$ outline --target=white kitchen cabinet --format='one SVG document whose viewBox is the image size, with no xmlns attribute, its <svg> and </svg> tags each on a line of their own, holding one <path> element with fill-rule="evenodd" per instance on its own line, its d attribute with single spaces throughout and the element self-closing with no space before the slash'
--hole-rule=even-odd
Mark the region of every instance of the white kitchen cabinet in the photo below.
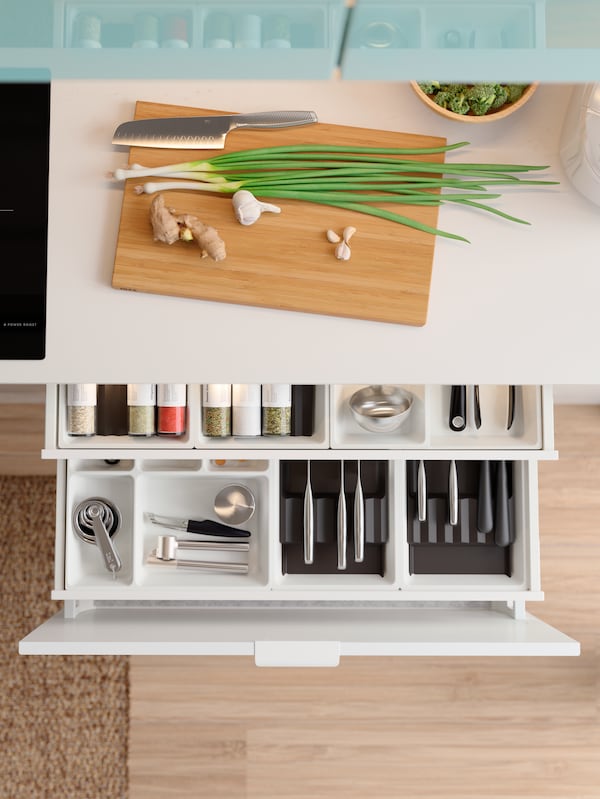
<svg viewBox="0 0 600 799">
<path fill-rule="evenodd" d="M 577 655 L 579 643 L 525 612 L 526 602 L 541 600 L 537 481 L 537 461 L 554 457 L 551 389 L 543 386 L 521 386 L 513 428 L 502 431 L 498 418 L 506 398 L 506 386 L 481 386 L 482 425 L 478 431 L 470 420 L 461 434 L 443 430 L 450 386 L 410 386 L 416 398 L 409 422 L 394 434 L 368 434 L 345 416 L 348 397 L 359 385 L 318 386 L 315 396 L 314 437 L 307 436 L 301 449 L 287 436 L 273 444 L 260 437 L 249 447 L 241 441 L 209 446 L 198 433 L 201 408 L 199 386 L 188 386 L 188 436 L 183 445 L 165 449 L 157 437 L 140 446 L 126 435 L 126 447 L 111 438 L 109 448 L 95 436 L 73 447 L 62 426 L 66 413 L 64 386 L 48 386 L 46 457 L 58 458 L 55 583 L 52 598 L 64 600 L 64 610 L 26 637 L 19 646 L 23 654 L 225 654 L 254 656 L 257 665 L 336 666 L 341 655 Z M 248 554 L 227 553 L 223 559 L 248 561 L 246 574 L 174 568 L 151 557 L 160 534 L 177 533 L 152 524 L 147 513 L 184 518 L 215 518 L 211 505 L 218 490 L 230 483 L 244 483 L 256 497 L 256 512 L 243 527 L 250 532 Z M 482 461 L 490 461 L 492 471 L 508 461 L 511 544 L 497 547 L 490 534 L 476 532 L 477 478 Z M 73 509 L 88 497 L 101 497 L 121 509 L 122 525 L 113 538 L 123 566 L 114 576 L 105 568 L 96 545 L 80 539 L 74 532 Z M 314 501 L 315 563 L 306 566 L 302 558 L 305 474 L 310 464 Z M 335 561 L 337 544 L 336 521 L 340 468 L 344 469 L 348 520 L 347 569 L 339 570 Z M 353 507 L 359 463 L 364 494 L 365 562 L 354 563 Z M 427 522 L 417 522 L 413 463 L 424 459 L 428 473 Z M 446 475 L 451 461 L 457 462 L 460 512 L 457 527 L 447 525 Z"/>
</svg>

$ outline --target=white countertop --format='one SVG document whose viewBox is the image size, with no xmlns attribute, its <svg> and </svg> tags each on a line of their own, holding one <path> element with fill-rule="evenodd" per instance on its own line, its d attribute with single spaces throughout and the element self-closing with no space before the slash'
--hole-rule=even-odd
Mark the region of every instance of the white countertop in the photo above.
<svg viewBox="0 0 600 799">
<path fill-rule="evenodd" d="M 390 381 L 408 383 L 600 383 L 600 269 L 597 252 L 600 210 L 573 190 L 563 172 L 558 155 L 560 131 L 571 89 L 568 85 L 542 85 L 526 107 L 507 119 L 483 126 L 447 121 L 424 107 L 407 84 L 378 82 L 98 81 L 54 81 L 52 90 L 47 352 L 45 361 L 0 361 L 0 383 L 84 382 L 242 382 L 349 383 Z M 110 286 L 123 187 L 109 183 L 104 175 L 124 162 L 124 153 L 110 144 L 117 123 L 132 118 L 136 99 L 245 111 L 269 108 L 315 109 L 321 121 L 444 136 L 451 142 L 468 139 L 473 145 L 461 151 L 461 160 L 550 164 L 549 177 L 561 180 L 560 186 L 504 191 L 498 207 L 532 222 L 529 228 L 469 208 L 441 207 L 438 225 L 469 237 L 471 245 L 439 238 L 436 243 L 428 322 L 420 328 L 118 291 Z"/>
</svg>

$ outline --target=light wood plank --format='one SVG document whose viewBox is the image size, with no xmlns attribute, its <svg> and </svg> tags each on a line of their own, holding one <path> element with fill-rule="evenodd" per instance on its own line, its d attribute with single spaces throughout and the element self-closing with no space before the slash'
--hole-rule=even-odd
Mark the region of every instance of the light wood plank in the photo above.
<svg viewBox="0 0 600 799">
<path fill-rule="evenodd" d="M 16 404 L 0 402 L 0 474 L 7 475 L 54 475 L 56 471 L 56 463 L 52 461 L 43 461 L 40 456 L 44 443 L 45 405 L 41 403 L 35 403 L 25 402 Z"/>
<path fill-rule="evenodd" d="M 547 600 L 529 607 L 535 614 L 582 641 L 581 658 L 487 658 L 345 659 L 338 669 L 257 669 L 250 660 L 238 658 L 161 658 L 135 657 L 131 658 L 130 799 L 172 796 L 229 796 L 268 799 L 396 798 L 403 796 L 419 799 L 598 799 L 600 736 L 600 592 L 598 581 L 600 538 L 597 533 L 600 501 L 600 412 L 593 405 L 556 408 L 556 443 L 562 459 L 540 464 L 542 580 Z"/>
</svg>

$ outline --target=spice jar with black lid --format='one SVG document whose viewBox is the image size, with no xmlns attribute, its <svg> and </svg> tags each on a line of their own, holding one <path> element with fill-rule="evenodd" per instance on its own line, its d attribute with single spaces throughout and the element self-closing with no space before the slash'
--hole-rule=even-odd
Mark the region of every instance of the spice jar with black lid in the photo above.
<svg viewBox="0 0 600 799">
<path fill-rule="evenodd" d="M 155 434 L 156 391 L 156 384 L 127 384 L 127 391 L 128 419 L 128 434 L 132 436 L 151 436 Z"/>
<path fill-rule="evenodd" d="M 73 436 L 93 436 L 96 432 L 97 406 L 97 384 L 68 384 L 67 389 L 67 434 Z"/>
<path fill-rule="evenodd" d="M 291 384 L 262 384 L 262 435 L 285 436 L 290 435 L 291 431 Z"/>
<path fill-rule="evenodd" d="M 202 427 L 203 435 L 210 437 L 226 437 L 231 435 L 231 384 L 204 384 L 202 388 Z"/>
</svg>

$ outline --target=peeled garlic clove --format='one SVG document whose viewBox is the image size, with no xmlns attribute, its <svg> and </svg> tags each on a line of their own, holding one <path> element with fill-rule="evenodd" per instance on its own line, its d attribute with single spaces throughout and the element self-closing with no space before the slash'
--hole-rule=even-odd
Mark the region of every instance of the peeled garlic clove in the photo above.
<svg viewBox="0 0 600 799">
<path fill-rule="evenodd" d="M 327 239 L 330 243 L 337 243 L 341 241 L 340 236 L 334 231 L 330 229 L 326 231 L 326 235 Z"/>
<path fill-rule="evenodd" d="M 264 212 L 280 213 L 281 209 L 277 206 L 259 201 L 250 191 L 244 190 L 239 190 L 233 194 L 232 200 L 235 217 L 242 225 L 250 225 L 255 223 Z"/>
<path fill-rule="evenodd" d="M 351 226 L 348 226 L 344 229 L 343 234 L 343 238 L 344 242 L 348 243 L 354 234 L 357 232 L 355 227 Z"/>
<path fill-rule="evenodd" d="M 335 248 L 335 257 L 340 260 L 349 260 L 351 256 L 351 251 L 349 246 L 345 241 L 341 241 Z"/>
</svg>

